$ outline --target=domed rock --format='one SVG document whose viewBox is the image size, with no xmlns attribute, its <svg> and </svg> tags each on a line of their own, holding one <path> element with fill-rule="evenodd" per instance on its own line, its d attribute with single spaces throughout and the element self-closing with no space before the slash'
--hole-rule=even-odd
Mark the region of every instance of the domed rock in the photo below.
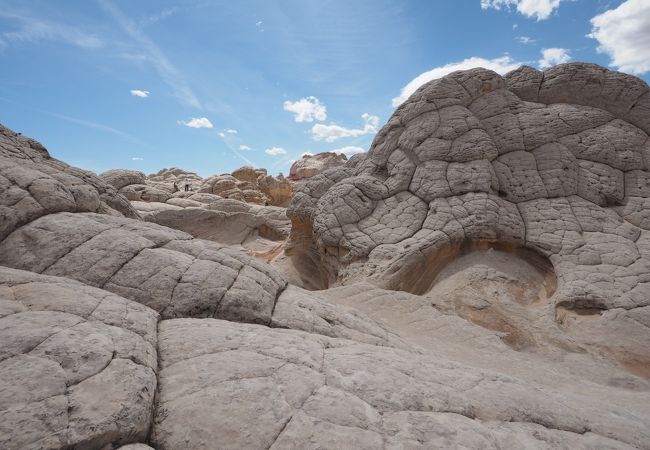
<svg viewBox="0 0 650 450">
<path fill-rule="evenodd" d="M 143 172 L 124 169 L 114 169 L 103 173 L 99 177 L 119 190 L 130 185 L 141 185 L 145 184 L 146 178 Z"/>
<path fill-rule="evenodd" d="M 327 169 L 344 165 L 348 158 L 343 154 L 339 154 L 332 152 L 324 152 L 312 155 L 306 154 L 299 160 L 293 163 L 290 169 L 289 179 L 296 181 L 299 180 L 312 177 Z"/>
<path fill-rule="evenodd" d="M 114 187 L 90 172 L 70 166 L 51 157 L 45 148 L 36 141 L 20 135 L 0 125 L 0 194 L 2 198 L 0 205 L 0 241 L 20 226 L 47 214 L 63 211 L 80 211 L 105 213 L 135 218 L 139 216 L 124 196 L 120 195 Z"/>
<path fill-rule="evenodd" d="M 585 317 L 591 316 L 612 333 L 618 333 L 614 311 L 633 311 L 647 319 L 649 312 L 650 224 L 647 213 L 650 209 L 650 144 L 647 117 L 640 113 L 648 97 L 648 86 L 637 78 L 588 64 L 574 63 L 550 68 L 543 73 L 524 67 L 503 77 L 485 68 L 456 72 L 422 86 L 400 106 L 377 135 L 366 157 L 339 170 L 326 171 L 299 186 L 287 213 L 293 221 L 291 252 L 310 255 L 331 284 L 351 283 L 364 277 L 379 286 L 428 296 L 441 306 L 491 329 L 500 330 L 513 339 L 512 346 L 529 346 L 530 340 L 522 338 L 549 301 L 555 314 L 540 325 L 544 339 L 553 340 L 558 324 L 565 327 L 560 340 L 571 340 L 578 334 L 634 371 L 648 372 L 641 367 L 650 362 L 650 354 L 622 335 L 615 336 L 624 350 L 612 351 L 605 336 L 592 337 Z M 526 306 L 517 305 L 519 288 L 508 279 L 522 279 L 514 272 L 525 263 L 531 266 L 525 278 L 535 281 L 544 294 Z M 481 286 L 493 275 L 501 295 L 487 296 L 464 284 L 478 275 Z M 470 272 L 453 282 L 448 278 L 458 270 Z M 498 268 L 489 265 L 496 254 L 505 261 Z M 468 261 L 446 270 L 467 254 L 474 254 Z"/>
</svg>

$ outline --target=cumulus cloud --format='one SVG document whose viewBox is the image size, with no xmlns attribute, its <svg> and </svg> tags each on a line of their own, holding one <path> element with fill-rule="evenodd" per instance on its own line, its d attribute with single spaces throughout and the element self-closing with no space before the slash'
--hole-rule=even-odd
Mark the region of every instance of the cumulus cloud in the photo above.
<svg viewBox="0 0 650 450">
<path fill-rule="evenodd" d="M 587 36 L 597 40 L 599 44 L 598 51 L 609 55 L 612 65 L 623 71 L 638 74 L 642 74 L 650 71 L 650 3 L 646 0 L 627 0 L 617 7 L 591 18 L 592 32 Z"/>
<path fill-rule="evenodd" d="M 301 153 L 301 158 L 307 156 L 312 156 L 315 154 L 313 153 L 308 151 Z"/>
<path fill-rule="evenodd" d="M 287 154 L 286 150 L 280 147 L 273 147 L 265 150 L 265 153 L 272 156 L 275 156 Z"/>
<path fill-rule="evenodd" d="M 375 133 L 378 131 L 379 117 L 365 113 L 361 115 L 365 125 L 362 128 L 352 129 L 333 124 L 328 125 L 318 124 L 314 125 L 311 130 L 312 136 L 315 140 L 324 140 L 327 142 L 333 142 L 339 139 L 347 137 L 358 137 L 369 134 Z"/>
<path fill-rule="evenodd" d="M 225 132 L 231 134 L 238 134 L 238 131 L 235 129 L 234 129 L 228 128 L 230 129 L 226 129 Z"/>
<path fill-rule="evenodd" d="M 530 18 L 535 17 L 537 21 L 548 19 L 555 9 L 559 8 L 561 0 L 481 0 L 480 4 L 482 9 L 487 9 L 491 8 L 496 10 L 516 8 L 517 11 L 525 16 Z"/>
<path fill-rule="evenodd" d="M 561 48 L 548 48 L 542 50 L 542 58 L 538 62 L 540 68 L 542 69 L 558 64 L 568 63 L 571 59 L 569 52 L 569 50 Z"/>
<path fill-rule="evenodd" d="M 327 118 L 327 113 L 325 105 L 321 104 L 318 98 L 313 96 L 309 96 L 293 102 L 289 101 L 285 101 L 283 105 L 284 110 L 295 114 L 295 122 L 312 122 L 315 120 L 322 121 Z"/>
<path fill-rule="evenodd" d="M 133 161 L 143 161 L 144 159 L 145 158 L 135 156 L 130 159 Z"/>
<path fill-rule="evenodd" d="M 143 98 L 144 98 L 148 97 L 150 92 L 145 90 L 139 90 L 135 89 L 137 90 L 130 90 L 131 97 L 132 96 Z"/>
<path fill-rule="evenodd" d="M 213 124 L 210 121 L 210 120 L 205 117 L 200 117 L 202 118 L 193 118 L 190 120 L 186 122 L 187 121 L 178 121 L 178 123 L 186 126 L 192 128 L 206 128 L 210 129 L 213 128 Z"/>
<path fill-rule="evenodd" d="M 242 151 L 251 151 L 254 150 L 250 147 L 246 145 L 243 145 L 243 144 L 239 146 L 239 149 Z"/>
<path fill-rule="evenodd" d="M 479 57 L 471 57 L 459 62 L 453 62 L 440 67 L 437 67 L 429 71 L 422 73 L 402 88 L 399 96 L 392 99 L 392 105 L 396 107 L 408 99 L 419 87 L 432 80 L 440 78 L 452 72 L 460 70 L 465 70 L 477 67 L 481 67 L 492 70 L 500 74 L 504 74 L 519 67 L 521 63 L 514 61 L 509 55 L 504 56 L 492 59 L 487 59 Z"/>
<path fill-rule="evenodd" d="M 330 151 L 339 154 L 352 155 L 366 152 L 363 148 L 357 146 L 348 146 L 344 147 L 332 150 Z"/>
</svg>

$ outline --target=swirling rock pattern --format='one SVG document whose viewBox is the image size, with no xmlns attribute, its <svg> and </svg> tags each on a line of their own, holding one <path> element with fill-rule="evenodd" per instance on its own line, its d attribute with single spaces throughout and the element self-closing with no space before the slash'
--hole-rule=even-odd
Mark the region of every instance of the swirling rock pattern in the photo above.
<svg viewBox="0 0 650 450">
<path fill-rule="evenodd" d="M 571 307 L 627 310 L 650 305 L 650 220 L 650 94 L 647 84 L 635 77 L 588 64 L 578 63 L 557 66 L 542 72 L 525 66 L 503 77 L 484 68 L 458 72 L 426 84 L 401 105 L 377 135 L 366 157 L 337 171 L 327 171 L 300 185 L 288 212 L 294 223 L 294 249 L 313 245 L 333 283 L 367 276 L 386 287 L 412 291 L 413 271 L 423 272 L 422 265 L 453 248 L 472 242 L 488 242 L 513 248 L 529 249 L 549 259 L 558 279 L 558 290 L 553 297 L 556 304 Z"/>
</svg>

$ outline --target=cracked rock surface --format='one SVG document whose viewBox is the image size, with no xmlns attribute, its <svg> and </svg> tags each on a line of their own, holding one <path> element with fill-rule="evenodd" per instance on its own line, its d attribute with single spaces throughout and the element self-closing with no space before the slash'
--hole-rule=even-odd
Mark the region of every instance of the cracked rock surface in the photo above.
<svg viewBox="0 0 650 450">
<path fill-rule="evenodd" d="M 425 264 L 462 246 L 477 242 L 535 252 L 550 260 L 559 285 L 553 303 L 571 308 L 626 309 L 641 308 L 650 305 L 650 254 L 648 250 L 650 223 L 647 216 L 650 205 L 650 119 L 647 113 L 650 102 L 649 87 L 638 78 L 588 64 L 578 63 L 557 66 L 541 72 L 525 66 L 503 77 L 486 69 L 463 70 L 426 84 L 401 105 L 378 134 L 366 156 L 340 170 L 325 171 L 299 186 L 288 212 L 294 224 L 292 249 L 314 252 L 332 284 L 352 282 L 361 276 L 372 278 L 380 286 L 412 292 L 415 283 L 421 293 L 431 288 L 431 280 L 413 280 L 413 273 L 426 271 Z"/>
<path fill-rule="evenodd" d="M 377 136 L 370 152 L 298 183 L 290 208 L 291 235 L 285 251 L 267 264 L 240 251 L 256 254 L 249 238 L 257 232 L 283 239 L 289 229 L 281 208 L 257 206 L 219 197 L 213 190 L 262 180 L 256 170 L 243 168 L 233 177 L 211 179 L 209 192 L 168 192 L 163 202 L 127 200 L 144 175 L 133 171 L 111 170 L 100 177 L 54 160 L 39 143 L 0 127 L 0 449 L 38 449 L 156 450 L 243 449 L 650 449 L 650 146 L 650 96 L 648 86 L 636 78 L 587 64 L 567 64 L 540 72 L 525 66 L 503 77 L 483 69 L 458 72 L 425 85 L 400 107 Z M 175 180 L 199 177 L 171 168 L 160 172 L 160 187 L 171 191 Z"/>
</svg>

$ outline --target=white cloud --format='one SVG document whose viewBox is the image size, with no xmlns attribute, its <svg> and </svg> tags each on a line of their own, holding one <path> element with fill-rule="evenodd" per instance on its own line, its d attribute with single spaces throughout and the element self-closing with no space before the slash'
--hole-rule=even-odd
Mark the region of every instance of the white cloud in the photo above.
<svg viewBox="0 0 650 450">
<path fill-rule="evenodd" d="M 242 151 L 252 151 L 254 150 L 250 147 L 242 144 L 242 145 L 239 146 L 239 149 Z"/>
<path fill-rule="evenodd" d="M 135 89 L 137 90 L 130 90 L 130 94 L 133 96 L 142 98 L 146 98 L 148 97 L 150 92 L 145 90 L 139 90 Z"/>
<path fill-rule="evenodd" d="M 145 159 L 141 157 L 137 157 L 135 156 L 131 158 L 131 160 L 136 161 L 142 161 Z"/>
<path fill-rule="evenodd" d="M 527 36 L 519 36 L 515 39 L 520 43 L 525 44 L 529 44 L 534 43 L 537 41 Z"/>
<path fill-rule="evenodd" d="M 435 80 L 455 71 L 481 67 L 492 70 L 500 74 L 504 74 L 519 67 L 521 63 L 514 61 L 508 54 L 501 57 L 488 60 L 480 57 L 471 57 L 459 62 L 453 62 L 420 74 L 405 86 L 402 89 L 399 96 L 392 99 L 392 105 L 396 107 L 408 99 L 419 87 L 432 80 Z"/>
<path fill-rule="evenodd" d="M 518 12 L 529 18 L 535 17 L 537 21 L 548 19 L 555 9 L 559 8 L 561 0 L 481 0 L 480 3 L 482 9 L 487 9 L 492 8 L 497 10 L 508 9 L 515 7 Z"/>
<path fill-rule="evenodd" d="M 282 155 L 287 154 L 287 151 L 284 149 L 280 147 L 273 147 L 265 150 L 265 153 L 272 156 Z"/>
<path fill-rule="evenodd" d="M 313 156 L 314 154 L 314 153 L 307 151 L 308 152 L 304 152 L 301 154 L 301 158 L 307 156 Z"/>
<path fill-rule="evenodd" d="M 202 118 L 193 118 L 189 121 L 188 122 L 184 121 L 178 121 L 178 123 L 186 126 L 192 128 L 206 128 L 210 129 L 213 128 L 213 124 L 210 121 L 210 120 L 204 117 L 200 117 Z"/>
<path fill-rule="evenodd" d="M 99 0 L 100 5 L 108 12 L 119 26 L 138 46 L 146 61 L 152 65 L 165 83 L 173 89 L 175 95 L 182 103 L 198 109 L 202 109 L 202 105 L 192 90 L 181 72 L 167 57 L 158 45 L 142 31 L 132 19 L 128 17 L 117 7 L 109 0 Z"/>
<path fill-rule="evenodd" d="M 339 154 L 352 155 L 366 152 L 363 148 L 357 146 L 348 146 L 344 147 L 332 150 L 330 151 Z"/>
<path fill-rule="evenodd" d="M 283 105 L 283 110 L 295 113 L 295 122 L 311 122 L 315 120 L 322 121 L 327 118 L 327 111 L 325 106 L 320 103 L 319 99 L 313 96 L 308 96 L 310 97 L 302 98 L 294 102 L 289 101 L 285 101 Z"/>
<path fill-rule="evenodd" d="M 10 42 L 29 42 L 33 43 L 41 41 L 50 41 L 61 42 L 87 49 L 94 49 L 103 47 L 105 44 L 100 38 L 77 27 L 61 23 L 53 22 L 34 17 L 26 16 L 10 12 L 5 9 L 0 11 L 0 17 L 18 22 L 21 25 L 19 29 L 12 31 L 7 31 L 0 33 L 0 45 L 6 46 Z"/>
<path fill-rule="evenodd" d="M 364 122 L 363 128 L 354 129 L 350 129 L 333 124 L 328 125 L 318 124 L 314 125 L 311 130 L 312 136 L 316 140 L 324 140 L 327 142 L 333 142 L 339 139 L 347 137 L 358 137 L 364 135 L 375 133 L 378 131 L 379 117 L 365 113 L 361 115 Z"/>
<path fill-rule="evenodd" d="M 225 138 L 225 133 L 221 132 L 218 133 L 218 134 L 221 138 Z"/>
<path fill-rule="evenodd" d="M 238 131 L 235 129 L 229 129 L 231 128 L 227 129 L 226 128 L 225 132 L 231 134 L 238 134 Z"/>
<path fill-rule="evenodd" d="M 257 21 L 255 25 L 257 30 L 260 32 L 264 32 L 263 23 L 262 21 Z"/>
<path fill-rule="evenodd" d="M 569 50 L 561 48 L 548 48 L 542 50 L 542 58 L 538 62 L 540 68 L 543 69 L 554 65 L 566 63 L 570 61 L 571 57 L 569 53 Z"/>
<path fill-rule="evenodd" d="M 598 51 L 609 55 L 611 59 L 611 64 L 623 71 L 638 74 L 642 74 L 650 71 L 650 2 L 646 0 L 627 0 L 616 8 L 591 18 L 592 32 L 587 36 L 597 40 L 599 44 Z"/>
</svg>

